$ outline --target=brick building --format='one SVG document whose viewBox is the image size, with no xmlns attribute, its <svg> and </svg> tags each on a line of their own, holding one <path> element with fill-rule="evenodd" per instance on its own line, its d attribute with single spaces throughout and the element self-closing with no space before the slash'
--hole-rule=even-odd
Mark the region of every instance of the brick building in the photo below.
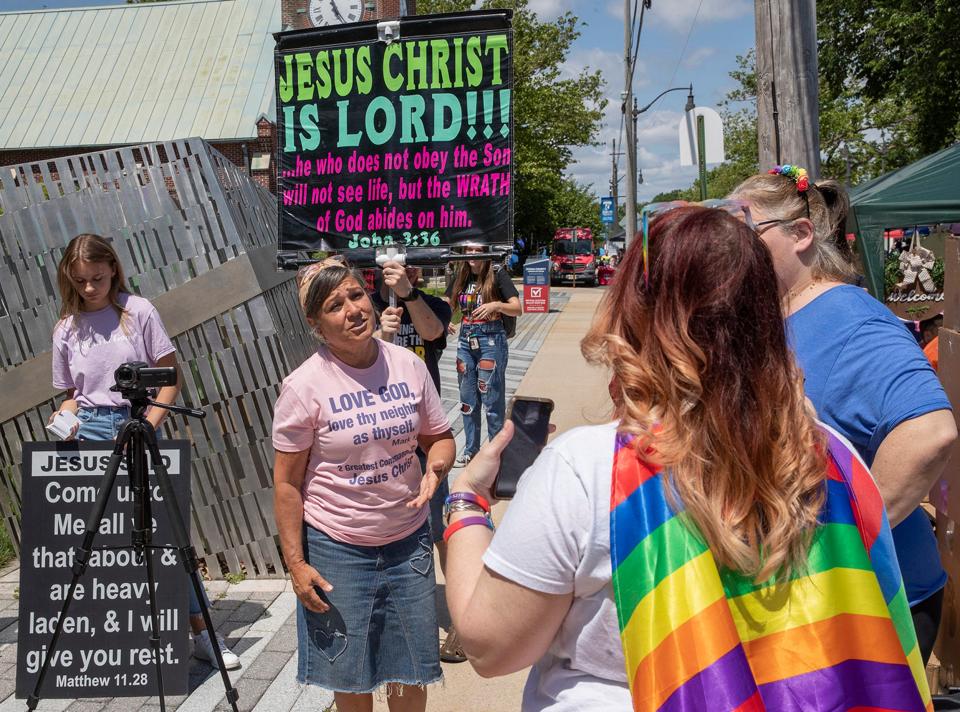
<svg viewBox="0 0 960 712">
<path fill-rule="evenodd" d="M 276 191 L 274 158 L 276 147 L 273 53 L 275 32 L 337 22 L 391 18 L 414 13 L 414 0 L 204 0 L 178 0 L 167 2 L 0 13 L 0 146 L 0 167 L 128 145 L 201 137 L 263 185 Z"/>
</svg>

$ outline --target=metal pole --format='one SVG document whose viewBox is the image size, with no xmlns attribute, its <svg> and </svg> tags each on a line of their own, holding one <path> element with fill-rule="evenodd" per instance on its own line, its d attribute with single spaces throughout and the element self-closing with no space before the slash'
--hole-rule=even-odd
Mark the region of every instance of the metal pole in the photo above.
<svg viewBox="0 0 960 712">
<path fill-rule="evenodd" d="M 699 172 L 700 194 L 700 201 L 707 200 L 707 174 L 705 150 L 705 124 L 703 116 L 697 116 L 697 145 Z"/>
<path fill-rule="evenodd" d="M 630 0 L 624 0 L 624 30 L 625 52 L 625 95 L 623 104 L 624 122 L 626 133 L 627 178 L 626 193 L 626 209 L 625 246 L 629 248 L 635 236 L 636 222 L 636 194 L 637 190 L 636 175 L 635 154 L 632 148 L 634 144 L 632 109 L 633 99 L 631 82 L 632 76 L 631 68 L 632 62 L 632 35 L 633 31 Z"/>
<path fill-rule="evenodd" d="M 632 123 L 632 144 L 631 148 L 633 159 L 633 176 L 632 187 L 634 199 L 633 202 L 635 207 L 637 202 L 636 198 L 638 182 L 638 146 L 637 121 L 639 113 L 637 109 L 637 101 L 635 96 L 633 99 L 633 109 L 631 113 Z"/>
<path fill-rule="evenodd" d="M 616 139 L 613 139 L 612 144 L 613 148 L 612 157 L 612 172 L 611 195 L 613 196 L 615 212 L 615 224 L 618 224 L 619 210 L 618 168 L 617 161 Z"/>
</svg>

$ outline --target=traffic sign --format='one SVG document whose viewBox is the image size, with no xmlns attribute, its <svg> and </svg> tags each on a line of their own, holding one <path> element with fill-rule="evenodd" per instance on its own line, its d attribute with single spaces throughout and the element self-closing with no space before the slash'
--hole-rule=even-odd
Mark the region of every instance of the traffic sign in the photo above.
<svg viewBox="0 0 960 712">
<path fill-rule="evenodd" d="M 615 221 L 615 206 L 613 197 L 604 197 L 600 199 L 600 208 L 601 222 L 605 224 L 613 224 Z"/>
</svg>

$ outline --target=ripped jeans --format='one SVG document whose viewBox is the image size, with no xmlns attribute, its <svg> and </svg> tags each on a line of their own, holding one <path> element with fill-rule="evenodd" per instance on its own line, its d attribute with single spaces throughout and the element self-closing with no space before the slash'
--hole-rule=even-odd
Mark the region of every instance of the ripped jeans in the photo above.
<svg viewBox="0 0 960 712">
<path fill-rule="evenodd" d="M 481 447 L 481 403 L 486 414 L 488 437 L 492 439 L 503 427 L 505 416 L 505 376 L 508 357 L 507 338 L 502 323 L 498 321 L 473 325 L 465 324 L 460 327 L 457 355 L 457 366 L 461 408 L 465 434 L 464 454 L 475 455 Z M 471 348 L 471 339 L 475 340 L 475 348 Z"/>
</svg>

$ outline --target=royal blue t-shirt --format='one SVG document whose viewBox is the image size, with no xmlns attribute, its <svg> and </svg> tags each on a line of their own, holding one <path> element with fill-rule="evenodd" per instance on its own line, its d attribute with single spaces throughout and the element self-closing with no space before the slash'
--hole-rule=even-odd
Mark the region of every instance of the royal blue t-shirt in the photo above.
<svg viewBox="0 0 960 712">
<path fill-rule="evenodd" d="M 952 408 L 934 371 L 912 336 L 889 310 L 859 287 L 844 285 L 829 290 L 787 318 L 788 339 L 805 374 L 805 390 L 821 420 L 840 431 L 856 448 L 867 464 L 871 465 L 882 441 L 900 423 L 937 410 Z M 927 515 L 919 508 L 892 530 L 908 600 L 911 607 L 940 590 L 946 581 L 934 534 Z"/>
</svg>

